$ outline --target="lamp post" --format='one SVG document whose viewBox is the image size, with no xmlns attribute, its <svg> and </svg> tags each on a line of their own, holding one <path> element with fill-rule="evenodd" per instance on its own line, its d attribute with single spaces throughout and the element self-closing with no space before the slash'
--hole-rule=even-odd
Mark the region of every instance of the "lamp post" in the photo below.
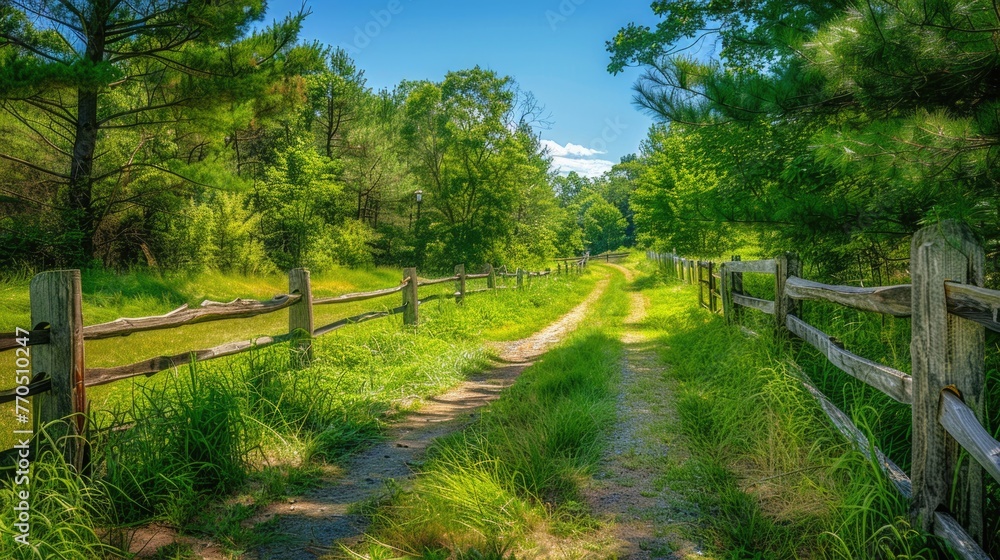
<svg viewBox="0 0 1000 560">
<path fill-rule="evenodd" d="M 422 190 L 416 190 L 414 193 L 415 200 L 417 208 L 416 211 L 416 221 L 414 235 L 414 241 L 415 245 L 414 250 L 414 256 L 416 260 L 416 264 L 419 268 L 423 266 L 423 256 L 425 248 L 420 221 L 420 215 L 423 192 Z"/>
</svg>

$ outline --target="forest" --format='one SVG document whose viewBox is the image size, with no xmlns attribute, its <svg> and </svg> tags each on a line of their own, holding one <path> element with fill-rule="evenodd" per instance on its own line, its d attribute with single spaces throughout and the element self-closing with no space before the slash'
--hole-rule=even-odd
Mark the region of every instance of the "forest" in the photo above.
<svg viewBox="0 0 1000 560">
<path fill-rule="evenodd" d="M 634 65 L 646 70 L 635 86 L 635 103 L 662 119 L 642 146 L 632 202 L 639 243 L 686 254 L 727 255 L 748 240 L 766 253 L 795 250 L 821 275 L 884 284 L 905 257 L 910 235 L 922 226 L 952 218 L 967 223 L 986 241 L 988 270 L 997 270 L 998 198 L 997 156 L 1000 137 L 1000 82 L 996 33 L 1000 19 L 995 3 L 982 1 L 764 2 L 667 1 L 651 3 L 660 21 L 655 27 L 629 24 L 607 42 L 612 74 Z"/>
<path fill-rule="evenodd" d="M 555 174 L 537 133 L 545 124 L 545 108 L 511 77 L 478 67 L 450 72 L 438 80 L 403 81 L 393 88 L 375 91 L 344 49 L 298 39 L 307 9 L 266 26 L 264 1 L 177 1 L 161 2 L 74 2 L 18 1 L 0 3 L 0 244 L 0 267 L 11 270 L 98 266 L 112 269 L 215 270 L 255 274 L 304 266 L 320 272 L 333 265 L 411 264 L 432 269 L 465 263 L 540 263 L 549 258 L 616 248 L 629 240 L 628 173 L 622 169 L 596 181 Z"/>
</svg>

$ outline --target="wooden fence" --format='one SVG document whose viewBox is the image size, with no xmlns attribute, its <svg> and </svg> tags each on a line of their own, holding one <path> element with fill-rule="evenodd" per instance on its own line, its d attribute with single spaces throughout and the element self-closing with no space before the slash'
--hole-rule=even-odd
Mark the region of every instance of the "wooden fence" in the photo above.
<svg viewBox="0 0 1000 560">
<path fill-rule="evenodd" d="M 822 284 L 801 278 L 801 266 L 795 255 L 787 254 L 774 259 L 709 263 L 709 279 L 717 268 L 723 312 L 728 321 L 738 324 L 743 307 L 773 315 L 778 332 L 793 335 L 815 347 L 836 367 L 898 401 L 912 406 L 912 467 L 909 475 L 873 446 L 845 413 L 838 409 L 802 375 L 804 384 L 836 427 L 868 457 L 874 457 L 900 493 L 910 500 L 914 525 L 943 538 L 961 558 L 981 560 L 990 558 L 981 548 L 984 536 L 984 471 L 1000 483 L 1000 443 L 983 427 L 985 406 L 984 327 L 1000 332 L 996 311 L 1000 308 L 1000 291 L 983 288 L 983 251 L 968 229 L 950 221 L 916 232 L 911 245 L 911 284 L 866 288 Z M 911 375 L 846 351 L 835 339 L 797 317 L 797 302 L 805 300 L 825 301 L 861 310 L 911 318 Z M 687 283 L 696 282 L 690 270 L 703 264 L 671 254 L 649 252 L 647 256 L 670 274 Z M 774 276 L 775 300 L 754 298 L 743 292 L 743 273 L 766 273 Z M 702 274 L 698 272 L 699 297 L 702 302 Z M 963 459 L 963 449 L 973 460 Z"/>
<path fill-rule="evenodd" d="M 589 253 L 579 257 L 558 258 L 553 260 L 557 263 L 557 271 L 561 273 L 565 267 L 567 273 L 569 272 L 572 266 L 573 271 L 580 273 L 585 270 L 591 257 L 590 257 Z"/>
<path fill-rule="evenodd" d="M 454 298 L 460 304 L 467 295 L 508 287 L 498 285 L 497 278 L 515 278 L 518 290 L 524 286 L 524 280 L 551 275 L 551 271 L 530 272 L 519 268 L 512 272 L 487 265 L 482 273 L 467 274 L 464 265 L 457 265 L 453 276 L 434 279 L 420 279 L 415 268 L 405 268 L 400 285 L 367 292 L 320 298 L 312 295 L 309 270 L 295 269 L 289 272 L 289 292 L 265 301 L 237 299 L 228 303 L 208 301 L 193 309 L 185 305 L 164 315 L 138 318 L 121 318 L 107 323 L 83 326 L 81 276 L 78 270 L 45 272 L 35 276 L 30 283 L 31 330 L 0 334 L 0 353 L 14 350 L 20 386 L 0 393 L 0 404 L 13 402 L 22 407 L 28 406 L 27 398 L 31 397 L 32 416 L 37 426 L 60 418 L 70 420 L 50 426 L 50 434 L 56 439 L 68 435 L 85 434 L 86 388 L 140 376 L 148 376 L 195 361 L 205 361 L 289 341 L 297 358 L 307 363 L 312 357 L 311 340 L 349 325 L 402 313 L 404 325 L 418 325 L 420 304 L 442 298 Z M 212 348 L 193 350 L 114 367 L 88 368 L 85 362 L 84 341 L 126 336 L 139 332 L 170 329 L 203 322 L 256 317 L 288 309 L 289 328 L 286 334 L 226 343 Z M 317 328 L 313 322 L 313 307 L 363 301 L 387 296 L 401 293 L 402 305 L 388 310 L 372 311 L 345 318 Z M 419 298 L 418 287 L 455 282 L 455 292 Z M 83 438 L 75 438 L 80 444 L 66 448 L 66 458 L 79 468 L 83 467 L 85 455 Z M 466 290 L 466 281 L 485 278 L 487 288 Z M 17 450 L 9 449 L 0 453 L 0 459 Z"/>
</svg>

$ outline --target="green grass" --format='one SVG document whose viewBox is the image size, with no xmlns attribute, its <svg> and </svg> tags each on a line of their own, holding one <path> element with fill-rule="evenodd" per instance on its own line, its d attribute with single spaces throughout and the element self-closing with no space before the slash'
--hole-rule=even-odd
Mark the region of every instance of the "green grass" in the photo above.
<svg viewBox="0 0 1000 560">
<path fill-rule="evenodd" d="M 612 272 L 612 285 L 588 315 L 585 325 L 531 367 L 470 428 L 436 442 L 411 488 L 396 495 L 370 512 L 374 518 L 373 529 L 354 553 L 376 558 L 403 557 L 436 558 L 502 558 L 530 548 L 540 532 L 562 536 L 594 526 L 580 502 L 579 486 L 600 458 L 605 434 L 614 421 L 614 406 L 622 347 L 617 334 L 628 306 L 621 273 Z"/>
<path fill-rule="evenodd" d="M 926 538 L 911 530 L 906 522 L 907 506 L 878 468 L 855 450 L 832 428 L 810 395 L 802 389 L 790 360 L 799 357 L 788 344 L 771 336 L 767 316 L 746 310 L 746 322 L 763 336 L 746 339 L 737 328 L 726 326 L 723 319 L 698 308 L 696 288 L 664 279 L 644 291 L 653 303 L 645 327 L 655 333 L 676 392 L 679 421 L 695 460 L 684 468 L 694 472 L 674 473 L 697 481 L 697 488 L 689 488 L 689 495 L 702 511 L 713 512 L 699 535 L 720 558 L 934 558 Z M 880 406 L 879 401 L 867 400 L 868 406 Z M 814 363 L 803 363 L 809 373 Z M 866 392 L 853 395 L 863 400 Z"/>
<path fill-rule="evenodd" d="M 49 454 L 57 474 L 49 478 L 43 469 L 32 490 L 44 494 L 47 484 L 71 485 L 66 499 L 87 495 L 63 513 L 59 502 L 40 501 L 40 515 L 51 514 L 53 530 L 37 532 L 40 550 L 82 548 L 81 558 L 114 557 L 114 547 L 103 545 L 97 534 L 117 535 L 115 542 L 126 540 L 127 528 L 154 520 L 177 528 L 182 534 L 210 536 L 235 555 L 276 537 L 271 526 L 246 524 L 263 505 L 287 495 L 300 493 L 318 480 L 322 467 L 378 440 L 384 427 L 395 415 L 419 405 L 421 399 L 447 389 L 488 364 L 493 352 L 486 342 L 512 339 L 540 328 L 574 306 L 594 286 L 594 275 L 537 279 L 524 290 L 506 290 L 470 295 L 461 307 L 452 300 L 439 300 L 422 306 L 420 327 L 404 327 L 397 316 L 342 329 L 314 341 L 315 360 L 306 368 L 293 367 L 293 358 L 285 344 L 158 374 L 151 378 L 112 384 L 92 414 L 93 478 L 82 480 Z M 141 285 L 150 279 L 123 278 L 120 284 L 139 283 L 106 314 L 116 315 L 131 305 L 138 314 L 162 311 L 146 305 L 154 299 L 143 295 Z M 357 273 L 354 286 L 339 285 L 339 292 L 386 286 L 387 273 Z M 239 284 L 220 296 L 266 297 Z M 148 352 L 148 347 L 137 345 L 121 350 L 125 353 Z M 5 484 L 0 499 L 12 500 L 12 486 Z M 164 557 L 184 556 L 183 547 L 176 547 Z M 8 557 L 32 557 L 23 549 Z M 10 533 L 3 533 L 4 543 L 11 544 Z M 278 312 L 282 329 L 288 319 Z M 184 342 L 208 343 L 199 337 Z M 469 282 L 471 290 L 485 281 Z M 226 331 L 225 340 L 239 339 Z"/>
</svg>

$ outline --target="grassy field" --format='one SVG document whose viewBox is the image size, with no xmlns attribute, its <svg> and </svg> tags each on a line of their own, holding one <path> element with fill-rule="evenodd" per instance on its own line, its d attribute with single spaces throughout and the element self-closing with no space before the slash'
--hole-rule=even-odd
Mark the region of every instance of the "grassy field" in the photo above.
<svg viewBox="0 0 1000 560">
<path fill-rule="evenodd" d="M 127 527 L 155 520 L 178 528 L 182 533 L 211 536 L 234 555 L 273 535 L 270 526 L 246 526 L 246 522 L 264 504 L 309 486 L 326 466 L 379 438 L 384 425 L 400 412 L 419 405 L 421 398 L 441 392 L 486 366 L 493 353 L 488 341 L 515 339 L 542 327 L 574 306 L 594 286 L 594 275 L 537 279 L 523 291 L 507 290 L 471 295 L 461 307 L 451 300 L 439 300 L 422 306 L 420 328 L 404 328 L 398 316 L 343 329 L 315 340 L 315 361 L 305 369 L 292 368 L 287 348 L 278 346 L 159 374 L 153 378 L 111 384 L 94 413 L 93 477 L 85 480 L 69 471 L 53 453 L 36 460 L 32 508 L 39 522 L 31 530 L 38 554 L 14 544 L 10 527 L 0 528 L 0 557 L 116 558 L 116 551 L 105 544 L 127 545 Z M 267 297 L 283 290 L 277 277 L 265 288 L 238 284 L 213 293 L 191 280 L 157 283 L 154 296 L 121 287 L 153 280 L 126 278 L 89 285 L 91 305 L 105 297 L 113 311 L 88 306 L 91 324 L 119 316 L 164 312 L 179 303 L 203 298 Z M 326 295 L 396 284 L 396 275 L 390 271 L 356 272 L 351 284 L 344 284 L 347 273 L 336 275 L 338 280 L 317 279 L 317 294 Z M 153 339 L 148 346 L 118 341 L 125 360 L 136 360 L 168 343 L 207 346 L 216 332 L 205 335 L 187 333 L 183 342 Z M 3 507 L 13 507 L 18 499 L 9 483 L 0 492 Z M 274 313 L 276 329 L 284 328 L 287 313 Z M 242 337 L 226 330 L 221 341 Z M 227 279 L 207 277 L 214 285 Z"/>
<path fill-rule="evenodd" d="M 83 275 L 83 313 L 85 325 L 97 324 L 123 317 L 139 317 L 163 314 L 185 304 L 195 307 L 205 300 L 229 302 L 235 299 L 268 299 L 277 294 L 287 293 L 287 277 L 282 275 L 247 277 L 210 272 L 164 275 L 141 272 L 119 275 L 98 271 Z M 87 367 L 107 367 L 126 364 L 161 355 L 169 355 L 267 335 L 284 334 L 288 329 L 287 311 L 279 311 L 265 316 L 192 325 L 169 330 L 138 333 L 126 337 L 86 342 L 85 347 Z M 311 278 L 315 298 L 396 286 L 402 275 L 400 270 L 379 268 L 359 270 L 344 268 Z M 16 326 L 26 327 L 30 320 L 27 277 L 0 283 L 0 332 L 13 331 Z M 343 304 L 318 306 L 314 307 L 314 322 L 317 328 L 342 318 L 368 311 L 382 311 L 398 306 L 401 295 L 394 294 L 379 299 Z M 128 395 L 145 381 L 139 378 L 87 390 L 94 409 L 107 409 L 122 395 Z M 521 336 L 537 326 L 529 314 L 524 321 L 513 320 L 494 324 L 487 336 L 496 339 Z M 448 283 L 421 288 L 420 297 L 452 291 L 453 285 Z M 468 281 L 467 290 L 485 287 L 485 280 Z M 427 309 L 445 309 L 433 302 Z M 469 297 L 470 301 L 483 296 L 476 294 Z M 398 317 L 386 321 L 400 321 Z"/>
</svg>

